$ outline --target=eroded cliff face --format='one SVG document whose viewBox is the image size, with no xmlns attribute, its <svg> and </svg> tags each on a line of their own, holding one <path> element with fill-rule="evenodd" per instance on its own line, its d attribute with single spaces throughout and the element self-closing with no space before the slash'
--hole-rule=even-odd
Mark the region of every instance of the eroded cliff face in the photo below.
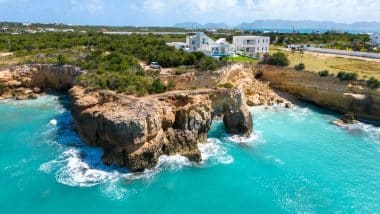
<svg viewBox="0 0 380 214">
<path fill-rule="evenodd" d="M 317 74 L 309 72 L 300 72 L 290 69 L 286 69 L 269 66 L 265 66 L 260 69 L 263 79 L 271 82 L 271 86 L 277 89 L 299 96 L 301 99 L 313 102 L 321 106 L 336 110 L 343 113 L 352 112 L 358 116 L 367 119 L 376 120 L 380 121 L 380 89 L 370 89 L 363 84 L 347 81 L 340 81 L 339 79 L 332 77 L 321 77 Z"/>
<path fill-rule="evenodd" d="M 67 91 L 69 89 L 73 86 L 74 81 L 77 76 L 85 72 L 78 67 L 72 66 L 63 66 L 43 64 L 36 64 L 32 65 L 16 66 L 9 69 L 4 70 L 0 71 L 0 99 L 13 98 L 18 99 L 22 99 L 35 98 L 35 95 L 44 91 L 51 90 Z"/>
<path fill-rule="evenodd" d="M 108 164 L 113 164 L 126 167 L 132 171 L 138 171 L 154 167 L 157 163 L 159 156 L 164 154 L 169 155 L 179 154 L 197 162 L 201 162 L 201 155 L 198 147 L 198 143 L 205 143 L 207 139 L 207 134 L 211 126 L 212 119 L 218 116 L 222 116 L 227 129 L 231 134 L 249 135 L 252 130 L 252 117 L 245 104 L 243 95 L 240 91 L 223 89 L 174 92 L 160 95 L 138 98 L 107 91 L 88 91 L 79 87 L 75 87 L 70 90 L 74 118 L 78 124 L 79 132 L 85 141 L 90 145 L 103 148 L 104 152 L 103 161 Z"/>
</svg>

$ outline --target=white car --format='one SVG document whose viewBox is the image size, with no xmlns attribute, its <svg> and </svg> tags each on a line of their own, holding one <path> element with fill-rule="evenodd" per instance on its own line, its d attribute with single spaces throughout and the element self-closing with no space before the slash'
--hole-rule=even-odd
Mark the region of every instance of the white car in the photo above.
<svg viewBox="0 0 380 214">
<path fill-rule="evenodd" d="M 161 67 L 158 62 L 151 62 L 150 67 L 153 69 L 161 69 Z"/>
</svg>

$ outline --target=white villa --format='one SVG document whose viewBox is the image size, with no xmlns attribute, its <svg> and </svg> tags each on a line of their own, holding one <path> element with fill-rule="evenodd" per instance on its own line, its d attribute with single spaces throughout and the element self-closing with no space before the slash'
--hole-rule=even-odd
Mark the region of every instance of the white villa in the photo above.
<svg viewBox="0 0 380 214">
<path fill-rule="evenodd" d="M 191 36 L 187 36 L 186 41 L 188 45 L 188 50 L 191 52 L 199 51 L 204 53 L 207 55 L 215 57 L 228 56 L 234 55 L 234 49 L 232 45 L 227 42 L 225 38 L 222 38 L 216 41 L 213 40 L 206 35 L 202 32 L 198 32 L 194 34 L 196 35 Z"/>
<path fill-rule="evenodd" d="M 380 33 L 372 33 L 374 34 L 369 34 L 370 40 L 372 44 L 372 45 L 376 46 L 380 46 Z"/>
<path fill-rule="evenodd" d="M 197 51 L 202 52 L 209 56 L 215 57 L 230 56 L 235 56 L 236 54 L 248 56 L 255 57 L 259 54 L 269 53 L 270 38 L 261 36 L 233 36 L 233 44 L 229 44 L 225 38 L 222 38 L 215 41 L 210 38 L 202 32 L 198 32 L 193 35 L 187 36 L 186 42 L 175 42 L 167 43 L 167 45 L 179 49 L 190 52 L 195 52 Z"/>
<path fill-rule="evenodd" d="M 233 45 L 237 54 L 250 56 L 253 57 L 257 55 L 258 54 L 260 54 L 269 53 L 270 39 L 269 37 L 259 36 L 234 36 L 233 39 Z"/>
</svg>

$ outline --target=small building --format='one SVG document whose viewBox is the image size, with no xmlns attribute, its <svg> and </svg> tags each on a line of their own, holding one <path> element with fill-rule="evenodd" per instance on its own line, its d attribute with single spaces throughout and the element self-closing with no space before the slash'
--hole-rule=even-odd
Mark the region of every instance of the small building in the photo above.
<svg viewBox="0 0 380 214">
<path fill-rule="evenodd" d="M 374 34 L 369 34 L 371 44 L 374 46 L 380 46 L 380 33 L 372 33 Z"/>
<path fill-rule="evenodd" d="M 251 56 L 249 57 L 254 57 L 258 54 L 264 54 L 269 52 L 270 44 L 270 37 L 260 36 L 234 36 L 233 39 L 233 45 L 236 53 L 242 55 Z"/>
<path fill-rule="evenodd" d="M 225 38 L 222 38 L 216 41 L 213 40 L 206 35 L 202 32 L 198 32 L 191 36 L 187 36 L 186 41 L 188 45 L 188 51 L 193 52 L 199 51 L 204 53 L 209 56 L 216 57 L 229 56 L 234 55 L 234 49 L 232 45 L 227 42 Z"/>
</svg>

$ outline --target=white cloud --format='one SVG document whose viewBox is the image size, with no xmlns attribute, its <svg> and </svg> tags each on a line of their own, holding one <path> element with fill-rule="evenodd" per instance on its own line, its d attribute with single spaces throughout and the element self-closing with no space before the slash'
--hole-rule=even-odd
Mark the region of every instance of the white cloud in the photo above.
<svg viewBox="0 0 380 214">
<path fill-rule="evenodd" d="M 216 21 L 234 22 L 247 21 L 252 21 L 258 19 L 279 19 L 302 20 L 308 19 L 317 20 L 328 20 L 342 22 L 369 21 L 380 21 L 380 0 L 142 0 L 141 3 L 137 3 L 134 8 L 159 14 L 180 14 L 184 19 L 193 17 L 198 20 L 204 19 L 205 22 Z"/>
</svg>

